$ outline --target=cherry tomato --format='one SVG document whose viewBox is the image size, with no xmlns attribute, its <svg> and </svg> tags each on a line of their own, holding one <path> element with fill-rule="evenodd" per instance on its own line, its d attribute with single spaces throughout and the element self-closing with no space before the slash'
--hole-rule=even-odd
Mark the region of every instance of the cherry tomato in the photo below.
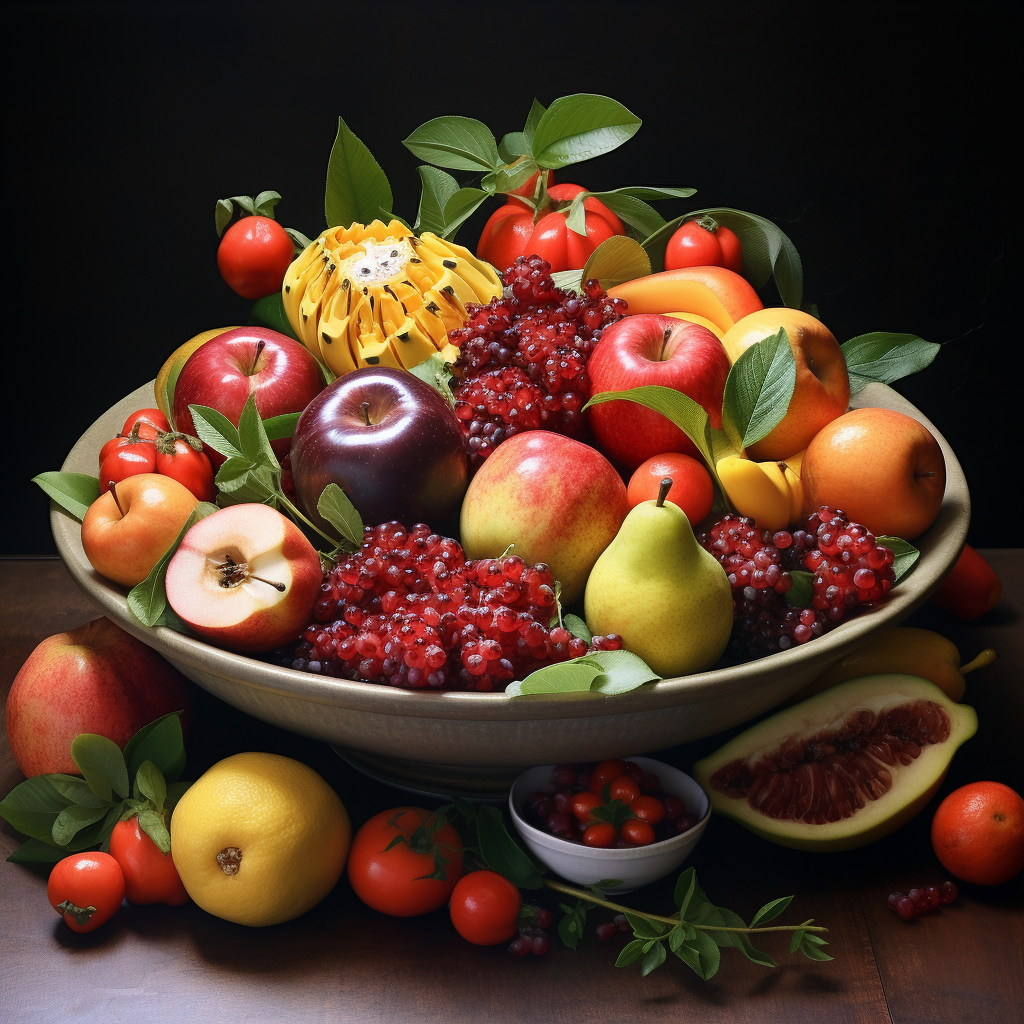
<svg viewBox="0 0 1024 1024">
<path fill-rule="evenodd" d="M 257 215 L 242 217 L 225 231 L 217 250 L 217 264 L 223 279 L 235 292 L 250 300 L 259 299 L 280 290 L 285 272 L 295 256 L 293 243 L 281 225 L 271 218 Z"/>
<path fill-rule="evenodd" d="M 661 801 L 651 795 L 639 795 L 630 805 L 631 812 L 639 819 L 645 821 L 652 825 L 659 823 L 665 816 L 665 808 Z"/>
<path fill-rule="evenodd" d="M 155 472 L 175 478 L 201 501 L 212 502 L 216 495 L 213 469 L 209 459 L 203 450 L 200 442 L 197 449 L 188 436 L 178 433 L 169 433 L 159 437 L 156 443 Z"/>
<path fill-rule="evenodd" d="M 528 206 L 514 198 L 494 212 L 485 225 L 477 247 L 477 255 L 503 271 L 512 265 L 518 256 L 536 254 L 550 263 L 553 271 L 582 268 L 596 247 L 611 236 L 625 234 L 625 229 L 618 217 L 596 198 L 589 198 L 583 201 L 586 235 L 581 235 L 568 228 L 567 214 L 573 198 L 586 190 L 580 185 L 560 184 L 548 189 L 549 204 L 537 214 Z"/>
<path fill-rule="evenodd" d="M 666 270 L 700 266 L 720 266 L 738 273 L 742 273 L 742 253 L 741 244 L 735 233 L 709 216 L 684 222 L 671 237 L 666 247 L 664 262 Z"/>
<path fill-rule="evenodd" d="M 587 790 L 579 793 L 574 796 L 572 802 L 572 810 L 577 819 L 582 822 L 588 822 L 593 820 L 591 811 L 595 808 L 602 805 L 602 799 L 600 795 L 592 791 Z"/>
<path fill-rule="evenodd" d="M 452 824 L 439 824 L 435 813 L 418 807 L 400 807 L 381 812 L 362 825 L 353 838 L 347 861 L 348 878 L 356 895 L 371 908 L 393 916 L 408 917 L 427 913 L 445 905 L 463 872 L 463 849 L 460 837 Z"/>
<path fill-rule="evenodd" d="M 120 433 L 124 436 L 128 436 L 137 421 L 140 425 L 139 436 L 147 440 L 155 438 L 157 432 L 168 432 L 171 428 L 166 417 L 159 409 L 148 408 L 136 410 L 128 416 Z M 144 432 L 142 425 L 148 425 L 155 429 Z"/>
<path fill-rule="evenodd" d="M 582 838 L 584 844 L 593 847 L 605 848 L 610 846 L 616 841 L 616 827 L 608 822 L 599 822 L 589 826 L 584 832 Z"/>
<path fill-rule="evenodd" d="M 100 468 L 100 481 L 101 493 L 106 493 L 111 482 L 117 483 L 126 478 L 138 474 L 156 472 L 157 449 L 154 441 L 133 441 L 129 438 L 116 438 L 123 443 L 114 446 L 103 459 Z"/>
<path fill-rule="evenodd" d="M 593 792 L 600 793 L 603 786 L 626 774 L 626 763 L 619 759 L 600 762 L 591 774 L 589 786 Z"/>
<path fill-rule="evenodd" d="M 517 923 L 522 901 L 519 891 L 506 877 L 489 870 L 478 870 L 463 876 L 455 886 L 450 899 L 450 917 L 457 932 L 469 942 L 479 945 L 495 945 L 511 939 L 518 931 Z"/>
<path fill-rule="evenodd" d="M 77 853 L 61 860 L 52 868 L 47 885 L 47 897 L 52 907 L 58 912 L 73 931 L 84 933 L 94 930 L 111 918 L 119 908 L 125 896 L 125 880 L 121 868 L 111 855 L 100 852 Z"/>
<path fill-rule="evenodd" d="M 655 833 L 652 825 L 648 822 L 637 818 L 626 821 L 620 828 L 620 834 L 624 840 L 632 845 L 647 845 L 655 841 Z"/>
<path fill-rule="evenodd" d="M 613 780 L 609 785 L 609 800 L 620 800 L 625 805 L 630 806 L 640 795 L 640 786 L 626 774 Z"/>
<path fill-rule="evenodd" d="M 136 904 L 162 903 L 172 905 L 183 905 L 189 897 L 181 881 L 170 853 L 164 854 L 149 835 L 142 831 L 137 815 L 115 824 L 110 837 L 110 853 L 121 869 L 124 879 L 125 892 L 129 901 Z"/>
</svg>

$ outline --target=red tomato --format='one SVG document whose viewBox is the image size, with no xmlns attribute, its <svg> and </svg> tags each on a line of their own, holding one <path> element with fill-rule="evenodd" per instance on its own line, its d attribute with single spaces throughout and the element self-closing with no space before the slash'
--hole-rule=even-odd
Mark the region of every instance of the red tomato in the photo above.
<svg viewBox="0 0 1024 1024">
<path fill-rule="evenodd" d="M 258 215 L 243 217 L 228 228 L 221 239 L 217 252 L 217 264 L 223 279 L 237 293 L 250 300 L 261 298 L 280 290 L 285 272 L 294 257 L 294 245 L 284 229 L 273 219 Z"/>
<path fill-rule="evenodd" d="M 445 905 L 463 872 L 461 839 L 452 825 L 446 824 L 436 829 L 436 813 L 417 807 L 400 807 L 384 811 L 369 819 L 355 834 L 348 856 L 347 867 L 349 880 L 356 895 L 371 908 L 393 916 L 406 917 L 427 913 Z"/>
<path fill-rule="evenodd" d="M 110 919 L 120 906 L 125 896 L 125 880 L 118 862 L 108 854 L 99 852 L 73 854 L 61 860 L 52 868 L 47 885 L 47 897 L 52 907 L 58 912 L 73 931 L 83 933 L 92 931 Z"/>
<path fill-rule="evenodd" d="M 147 408 L 136 410 L 127 418 L 121 431 L 121 435 L 128 436 L 136 422 L 140 423 L 139 436 L 147 440 L 155 438 L 157 432 L 166 432 L 171 429 L 168 420 L 159 409 Z M 152 431 L 144 431 L 141 425 L 147 424 L 154 428 Z"/>
<path fill-rule="evenodd" d="M 186 436 L 179 434 L 166 434 L 156 442 L 155 472 L 175 478 L 201 501 L 212 502 L 216 495 L 213 468 L 201 445 L 197 450 Z"/>
<path fill-rule="evenodd" d="M 637 846 L 651 844 L 655 839 L 654 829 L 650 823 L 638 818 L 627 820 L 621 827 L 620 834 L 626 842 Z"/>
<path fill-rule="evenodd" d="M 671 237 L 667 245 L 664 260 L 666 270 L 700 266 L 719 266 L 742 274 L 742 252 L 740 240 L 729 228 L 718 224 L 709 215 L 701 219 L 684 222 Z"/>
<path fill-rule="evenodd" d="M 631 803 L 630 808 L 636 817 L 653 825 L 661 821 L 665 816 L 665 808 L 661 801 L 651 795 L 640 795 Z"/>
<path fill-rule="evenodd" d="M 128 438 L 117 438 L 113 440 L 122 442 L 109 450 L 104 459 L 101 451 L 100 481 L 101 493 L 105 493 L 109 488 L 110 483 L 117 483 L 126 478 L 138 474 L 156 472 L 157 449 L 154 441 L 132 441 Z"/>
<path fill-rule="evenodd" d="M 506 877 L 489 870 L 478 870 L 462 877 L 452 891 L 450 903 L 450 917 L 458 933 L 469 942 L 479 945 L 495 945 L 511 939 L 519 929 L 517 923 L 522 901 L 519 891 Z"/>
<path fill-rule="evenodd" d="M 597 793 L 590 791 L 584 791 L 575 795 L 572 800 L 572 810 L 577 819 L 582 822 L 588 822 L 592 820 L 592 811 L 594 808 L 602 805 L 602 799 Z"/>
<path fill-rule="evenodd" d="M 584 199 L 586 236 L 568 229 L 567 214 L 573 198 L 586 190 L 581 185 L 561 184 L 548 189 L 549 206 L 544 208 L 536 221 L 534 211 L 514 198 L 493 213 L 485 225 L 477 249 L 477 255 L 502 271 L 510 267 L 518 256 L 535 254 L 549 262 L 553 271 L 582 268 L 596 247 L 611 236 L 625 234 L 625 228 L 617 216 L 596 198 Z"/>
<path fill-rule="evenodd" d="M 176 869 L 171 854 L 163 854 L 157 845 L 140 827 L 138 816 L 134 816 L 128 820 L 116 823 L 110 837 L 110 854 L 120 867 L 124 877 L 125 892 L 129 901 L 136 904 L 148 904 L 159 903 L 178 905 L 184 904 L 189 898 Z"/>
<path fill-rule="evenodd" d="M 624 761 L 616 759 L 600 762 L 591 774 L 589 786 L 593 792 L 600 793 L 603 786 L 626 774 L 626 765 Z"/>
<path fill-rule="evenodd" d="M 590 826 L 584 831 L 582 839 L 584 844 L 593 847 L 609 847 L 616 841 L 616 827 L 609 822 L 599 822 Z"/>
<path fill-rule="evenodd" d="M 609 800 L 620 800 L 625 805 L 630 806 L 640 795 L 640 786 L 626 774 L 613 780 L 609 785 Z"/>
</svg>

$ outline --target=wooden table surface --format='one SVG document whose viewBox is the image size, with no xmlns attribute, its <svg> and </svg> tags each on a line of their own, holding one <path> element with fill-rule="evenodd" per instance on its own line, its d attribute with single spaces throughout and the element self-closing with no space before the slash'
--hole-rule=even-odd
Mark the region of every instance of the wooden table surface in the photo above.
<svg viewBox="0 0 1024 1024">
<path fill-rule="evenodd" d="M 252 930 L 207 915 L 191 903 L 181 907 L 125 905 L 112 921 L 88 936 L 72 933 L 46 904 L 45 873 L 0 861 L 0 1021 L 170 1022 L 319 1020 L 362 1022 L 584 1020 L 620 1024 L 677 1021 L 696 1013 L 702 1022 L 949 1022 L 1002 1024 L 1019 1019 L 1024 1000 L 1024 875 L 994 890 L 963 884 L 957 902 L 904 923 L 886 907 L 887 893 L 940 882 L 947 876 L 930 849 L 928 822 L 942 795 L 967 782 L 994 778 L 1024 793 L 1020 738 L 1024 722 L 1023 550 L 985 551 L 1005 584 L 1003 603 L 976 623 L 961 623 L 929 604 L 908 621 L 949 635 L 967 662 L 987 646 L 999 652 L 996 663 L 968 677 L 967 701 L 979 711 L 979 733 L 959 751 L 941 791 L 924 812 L 898 832 L 866 848 L 835 855 L 789 851 L 755 837 L 728 820 L 713 819 L 690 861 L 710 899 L 746 917 L 771 898 L 796 895 L 782 923 L 812 918 L 829 928 L 831 962 L 817 963 L 789 953 L 786 937 L 765 937 L 760 944 L 780 961 L 778 970 L 763 969 L 726 949 L 718 975 L 705 983 L 675 958 L 646 978 L 613 964 L 626 935 L 601 943 L 589 933 L 575 953 L 555 940 L 547 956 L 515 959 L 503 947 L 476 948 L 457 937 L 444 910 L 415 919 L 391 919 L 363 907 L 343 879 L 328 898 L 301 918 L 279 926 Z M 196 721 L 184 777 L 195 778 L 223 756 L 246 750 L 265 750 L 296 757 L 319 771 L 339 792 L 356 825 L 390 806 L 424 801 L 361 776 L 328 747 L 256 721 L 195 688 Z M 18 668 L 40 640 L 97 616 L 55 559 L 0 560 L 0 686 L 5 698 Z M 625 897 L 632 905 L 658 913 L 671 910 L 671 879 Z M 686 769 L 723 740 L 716 737 L 654 755 Z M 4 736 L 0 741 L 0 795 L 22 781 Z M 20 838 L 5 824 L 0 836 L 0 858 L 15 850 Z"/>
</svg>

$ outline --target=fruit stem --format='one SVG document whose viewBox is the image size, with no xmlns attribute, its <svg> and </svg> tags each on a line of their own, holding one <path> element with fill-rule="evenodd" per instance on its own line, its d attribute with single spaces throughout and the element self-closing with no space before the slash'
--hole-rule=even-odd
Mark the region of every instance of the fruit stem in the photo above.
<svg viewBox="0 0 1024 1024">
<path fill-rule="evenodd" d="M 994 649 L 988 648 L 979 653 L 973 660 L 966 665 L 961 667 L 959 671 L 963 674 L 967 674 L 978 669 L 986 667 L 996 661 L 997 655 Z"/>
<path fill-rule="evenodd" d="M 265 346 L 265 341 L 261 338 L 257 344 L 256 350 L 252 364 L 246 376 L 253 376 L 257 371 L 257 364 L 260 357 Z"/>
<path fill-rule="evenodd" d="M 115 481 L 109 481 L 108 489 L 122 518 L 123 518 L 125 514 L 118 500 L 116 492 L 116 485 Z"/>
<path fill-rule="evenodd" d="M 363 402 L 360 407 L 364 418 L 364 422 L 367 426 L 371 425 L 370 412 L 370 406 L 368 402 Z"/>
<path fill-rule="evenodd" d="M 664 503 L 671 488 L 673 482 L 672 478 L 666 477 L 661 480 L 659 490 L 658 497 L 656 503 L 657 507 L 664 507 Z"/>
<path fill-rule="evenodd" d="M 709 214 L 705 214 L 698 222 L 699 226 L 712 233 L 718 230 L 718 222 Z"/>
<path fill-rule="evenodd" d="M 579 889 L 545 878 L 542 883 L 545 887 L 564 894 L 576 897 L 586 902 L 619 912 L 669 925 L 674 927 L 680 923 L 679 915 L 668 917 L 637 910 L 611 901 L 595 897 L 591 892 Z M 725 931 L 739 933 L 757 933 L 802 930 L 816 932 L 824 932 L 828 930 L 826 926 L 813 926 L 809 921 L 798 925 L 784 925 L 757 927 L 743 927 L 706 925 L 689 922 L 695 929 L 703 931 Z"/>
<path fill-rule="evenodd" d="M 276 495 L 277 499 L 288 511 L 292 518 L 303 523 L 318 534 L 333 546 L 338 544 L 337 538 L 331 536 L 319 528 L 310 520 L 286 497 L 282 491 L 278 490 Z"/>
</svg>

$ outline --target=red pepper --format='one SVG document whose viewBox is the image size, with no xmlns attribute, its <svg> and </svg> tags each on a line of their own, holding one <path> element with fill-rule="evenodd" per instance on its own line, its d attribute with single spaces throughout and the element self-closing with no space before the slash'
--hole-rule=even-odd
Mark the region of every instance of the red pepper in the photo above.
<svg viewBox="0 0 1024 1024">
<path fill-rule="evenodd" d="M 958 618 L 969 621 L 978 618 L 997 604 L 1002 596 L 1002 584 L 992 568 L 974 548 L 966 543 L 953 568 L 932 596 L 932 601 L 945 611 Z"/>
</svg>

